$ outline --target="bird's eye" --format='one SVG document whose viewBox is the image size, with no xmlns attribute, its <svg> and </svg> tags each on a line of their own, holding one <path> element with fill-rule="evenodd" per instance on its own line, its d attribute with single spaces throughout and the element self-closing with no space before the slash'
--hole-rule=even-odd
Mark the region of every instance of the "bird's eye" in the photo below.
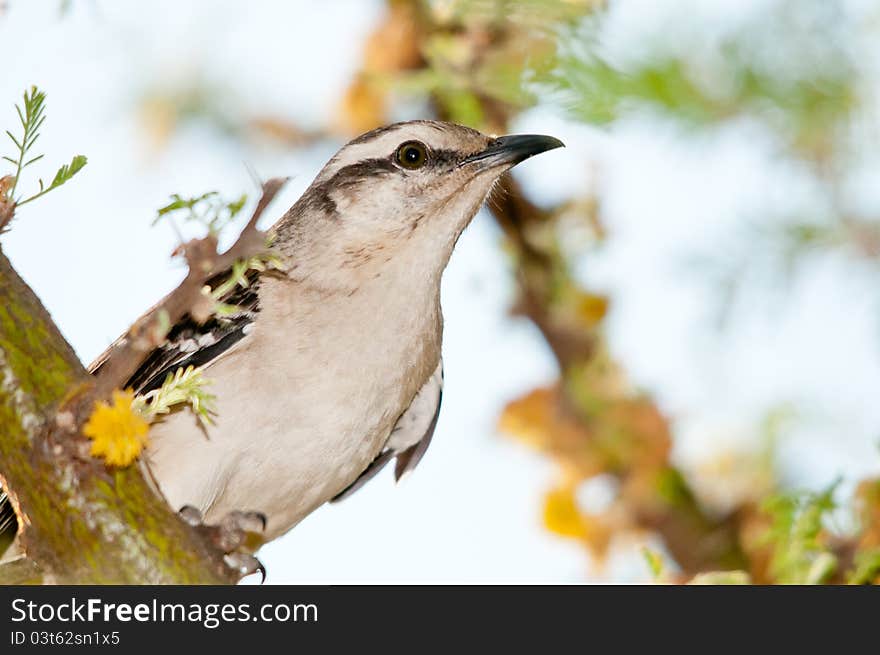
<svg viewBox="0 0 880 655">
<path fill-rule="evenodd" d="M 427 149 L 424 144 L 417 141 L 410 141 L 402 144 L 397 150 L 395 154 L 395 158 L 398 164 L 405 168 L 412 170 L 422 167 L 427 162 Z"/>
</svg>

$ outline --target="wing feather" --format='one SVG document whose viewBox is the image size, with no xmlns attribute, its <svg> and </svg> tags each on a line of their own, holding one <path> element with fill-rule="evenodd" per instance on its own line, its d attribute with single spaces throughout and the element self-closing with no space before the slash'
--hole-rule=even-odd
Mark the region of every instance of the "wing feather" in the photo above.
<svg viewBox="0 0 880 655">
<path fill-rule="evenodd" d="M 398 481 L 415 469 L 430 445 L 438 420 L 442 398 L 443 376 L 442 358 L 437 367 L 413 399 L 409 406 L 398 419 L 391 431 L 382 451 L 361 474 L 357 479 L 330 501 L 336 502 L 349 496 L 360 488 L 377 474 L 392 458 L 396 458 L 395 477 Z"/>
<path fill-rule="evenodd" d="M 259 309 L 260 271 L 251 270 L 245 278 L 246 286 L 236 286 L 218 301 L 238 308 L 237 312 L 222 316 L 216 316 L 201 324 L 187 315 L 170 330 L 164 343 L 150 352 L 124 386 L 132 389 L 138 394 L 146 393 L 161 386 L 168 374 L 182 367 L 207 365 L 229 350 L 245 336 Z M 89 368 L 90 373 L 96 374 L 108 358 L 119 341 L 125 339 L 124 334 L 93 362 Z M 208 281 L 207 285 L 213 287 L 227 280 L 232 271 L 224 271 Z"/>
</svg>

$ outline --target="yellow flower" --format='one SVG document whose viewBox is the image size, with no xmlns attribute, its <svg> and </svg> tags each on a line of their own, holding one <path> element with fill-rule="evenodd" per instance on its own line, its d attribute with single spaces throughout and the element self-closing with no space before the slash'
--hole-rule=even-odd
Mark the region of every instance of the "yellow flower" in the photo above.
<svg viewBox="0 0 880 655">
<path fill-rule="evenodd" d="M 545 498 L 543 515 L 544 525 L 549 531 L 564 537 L 579 538 L 586 538 L 588 531 L 588 521 L 578 508 L 573 486 L 567 484 L 547 492 Z"/>
<path fill-rule="evenodd" d="M 83 428 L 83 434 L 93 440 L 90 452 L 92 456 L 103 456 L 108 465 L 123 467 L 128 465 L 140 454 L 147 442 L 148 422 L 135 412 L 131 406 L 135 395 L 132 391 L 113 391 L 113 405 L 98 401 L 93 412 Z"/>
<path fill-rule="evenodd" d="M 587 327 L 594 327 L 600 323 L 608 313 L 609 301 L 607 297 L 600 295 L 585 293 L 580 293 L 577 299 L 576 309 L 578 317 L 584 322 Z"/>
</svg>

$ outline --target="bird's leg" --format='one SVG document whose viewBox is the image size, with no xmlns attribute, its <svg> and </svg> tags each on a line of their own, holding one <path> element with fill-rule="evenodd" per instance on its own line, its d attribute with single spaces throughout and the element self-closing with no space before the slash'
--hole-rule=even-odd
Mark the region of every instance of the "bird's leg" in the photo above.
<svg viewBox="0 0 880 655">
<path fill-rule="evenodd" d="M 214 545 L 224 553 L 224 559 L 227 565 L 239 573 L 243 577 L 259 571 L 261 575 L 261 583 L 265 581 L 266 573 L 264 566 L 253 554 L 263 543 L 261 533 L 265 530 L 267 522 L 266 516 L 259 512 L 234 511 L 227 514 L 216 524 L 205 524 L 201 512 L 195 507 L 187 505 L 178 512 L 182 520 L 207 536 Z"/>
</svg>

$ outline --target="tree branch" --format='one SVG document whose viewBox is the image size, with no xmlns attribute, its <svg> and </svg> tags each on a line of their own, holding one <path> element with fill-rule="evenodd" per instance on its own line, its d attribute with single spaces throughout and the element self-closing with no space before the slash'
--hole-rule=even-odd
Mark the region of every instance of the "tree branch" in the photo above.
<svg viewBox="0 0 880 655">
<path fill-rule="evenodd" d="M 212 277 L 230 267 L 236 261 L 266 251 L 267 234 L 257 229 L 257 223 L 268 206 L 286 182 L 288 178 L 272 178 L 262 184 L 262 194 L 250 219 L 233 245 L 223 253 L 217 253 L 217 237 L 212 234 L 182 244 L 176 253 L 184 255 L 189 269 L 187 275 L 177 288 L 133 324 L 126 335 L 110 348 L 97 373 L 93 397 L 106 398 L 113 389 L 122 388 L 135 372 L 146 354 L 163 342 L 169 329 L 187 314 L 201 322 L 210 317 L 213 307 L 211 299 L 203 293 L 204 284 Z"/>
<path fill-rule="evenodd" d="M 508 176 L 500 182 L 502 188 L 488 207 L 514 247 L 519 298 L 516 310 L 531 320 L 538 328 L 555 356 L 562 374 L 558 411 L 580 426 L 583 440 L 579 450 L 593 450 L 601 467 L 622 481 L 622 496 L 635 523 L 660 534 L 678 564 L 688 574 L 715 569 L 742 568 L 745 564 L 740 544 L 738 515 L 716 520 L 706 515 L 678 472 L 668 462 L 669 431 L 666 420 L 649 399 L 621 396 L 607 399 L 608 404 L 598 418 L 586 414 L 566 382 L 570 375 L 583 370 L 604 348 L 599 333 L 567 319 L 565 311 L 554 311 L 553 290 L 560 273 L 554 269 L 554 258 L 529 238 L 532 230 L 546 224 L 550 215 L 529 201 L 513 178 Z M 619 452 L 605 453 L 595 435 L 610 428 L 622 441 Z M 674 503 L 661 500 L 659 489 L 665 483 L 676 487 Z M 643 487 L 647 483 L 656 489 L 651 493 L 644 493 Z M 617 376 L 616 368 L 610 363 L 609 377 Z M 571 453 L 560 453 L 565 460 Z"/>
<path fill-rule="evenodd" d="M 22 555 L 10 560 L 0 563 L 0 585 L 42 584 L 43 580 L 43 576 L 42 572 L 36 564 L 31 560 Z"/>
<path fill-rule="evenodd" d="M 15 179 L 12 175 L 7 175 L 0 178 L 0 234 L 6 231 L 14 215 L 16 204 L 9 195 L 9 193 Z"/>
<path fill-rule="evenodd" d="M 129 331 L 127 339 L 114 349 L 98 382 L 86 371 L 32 290 L 18 275 L 0 249 L 0 477 L 20 523 L 20 544 L 25 556 L 0 567 L 0 579 L 7 582 L 36 581 L 66 583 L 235 583 L 240 576 L 224 563 L 223 554 L 212 545 L 207 534 L 185 524 L 149 486 L 137 466 L 112 470 L 89 454 L 89 441 L 81 436 L 80 429 L 94 407 L 94 400 L 125 382 L 146 351 L 166 332 L 158 327 L 195 310 L 205 281 L 233 263 L 266 247 L 265 235 L 255 225 L 286 180 L 272 179 L 263 185 L 263 193 L 252 217 L 234 245 L 223 253 L 216 253 L 216 239 L 211 236 L 189 242 L 182 247 L 191 270 L 182 284 Z"/>
</svg>

